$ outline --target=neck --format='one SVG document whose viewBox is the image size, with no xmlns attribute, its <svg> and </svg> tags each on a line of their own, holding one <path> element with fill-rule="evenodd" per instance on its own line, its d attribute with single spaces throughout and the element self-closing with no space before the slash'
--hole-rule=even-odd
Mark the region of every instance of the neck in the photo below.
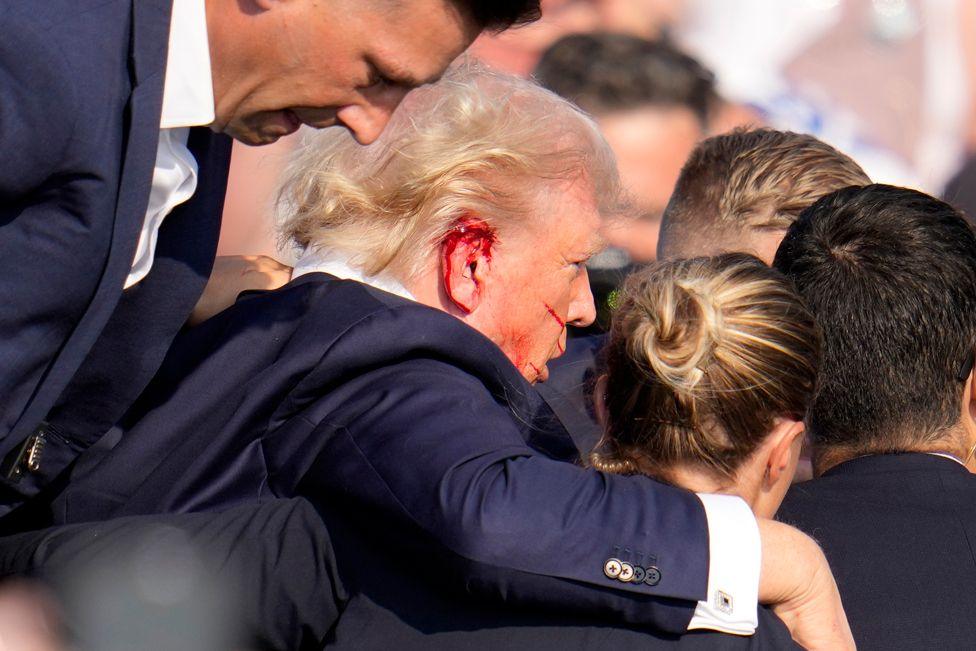
<svg viewBox="0 0 976 651">
<path fill-rule="evenodd" d="M 668 470 L 665 476 L 668 482 L 694 492 L 740 495 L 734 482 L 727 479 L 721 479 L 701 468 L 687 465 L 673 467 Z"/>
<path fill-rule="evenodd" d="M 957 459 L 969 468 L 971 472 L 976 472 L 976 459 L 971 458 L 970 453 L 974 445 L 960 428 L 953 428 L 934 442 L 907 442 L 899 444 L 870 444 L 859 446 L 850 446 L 836 445 L 830 446 L 814 444 L 813 470 L 815 476 L 820 476 L 832 468 L 845 462 L 863 456 L 905 453 L 935 453 L 944 454 Z"/>
</svg>

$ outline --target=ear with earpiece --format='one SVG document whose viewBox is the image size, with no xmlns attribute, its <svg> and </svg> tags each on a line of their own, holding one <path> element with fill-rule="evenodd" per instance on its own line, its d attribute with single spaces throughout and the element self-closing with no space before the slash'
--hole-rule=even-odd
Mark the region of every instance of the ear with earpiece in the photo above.
<svg viewBox="0 0 976 651">
<path fill-rule="evenodd" d="M 778 483 L 783 474 L 791 469 L 795 469 L 802 443 L 805 427 L 804 422 L 786 418 L 779 418 L 768 438 L 769 451 L 764 476 L 764 488 L 770 488 Z"/>
</svg>

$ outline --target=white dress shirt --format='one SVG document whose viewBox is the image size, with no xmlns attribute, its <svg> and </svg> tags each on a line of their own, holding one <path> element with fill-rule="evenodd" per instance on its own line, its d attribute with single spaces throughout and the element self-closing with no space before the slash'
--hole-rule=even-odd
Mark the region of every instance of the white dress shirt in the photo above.
<svg viewBox="0 0 976 651">
<path fill-rule="evenodd" d="M 688 630 L 704 629 L 751 636 L 758 624 L 757 602 L 761 562 L 761 542 L 755 516 L 744 500 L 735 496 L 699 493 L 698 497 L 704 506 L 708 527 L 709 549 L 709 568 L 706 599 L 699 601 Z M 292 279 L 313 272 L 327 273 L 338 278 L 354 280 L 411 300 L 416 300 L 397 280 L 384 273 L 370 278 L 350 264 L 346 256 L 338 252 L 329 252 L 308 249 L 300 255 L 292 274 Z"/>
<path fill-rule="evenodd" d="M 173 5 L 164 86 L 159 139 L 150 195 L 146 213 L 130 271 L 124 285 L 126 289 L 141 281 L 149 272 L 153 262 L 158 230 L 164 218 L 178 205 L 189 199 L 197 188 L 198 166 L 187 146 L 189 127 L 211 124 L 215 118 L 212 79 L 204 0 L 174 0 Z"/>
</svg>

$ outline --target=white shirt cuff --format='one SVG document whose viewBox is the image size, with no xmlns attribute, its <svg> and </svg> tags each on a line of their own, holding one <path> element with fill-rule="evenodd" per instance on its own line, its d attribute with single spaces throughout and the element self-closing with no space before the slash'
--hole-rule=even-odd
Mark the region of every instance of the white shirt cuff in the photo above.
<svg viewBox="0 0 976 651">
<path fill-rule="evenodd" d="M 708 525 L 709 543 L 709 566 L 706 599 L 699 602 L 687 630 L 706 629 L 741 635 L 753 635 L 758 624 L 757 610 L 759 579 L 761 563 L 761 541 L 754 514 L 744 500 L 735 496 L 698 493 L 704 507 Z"/>
</svg>

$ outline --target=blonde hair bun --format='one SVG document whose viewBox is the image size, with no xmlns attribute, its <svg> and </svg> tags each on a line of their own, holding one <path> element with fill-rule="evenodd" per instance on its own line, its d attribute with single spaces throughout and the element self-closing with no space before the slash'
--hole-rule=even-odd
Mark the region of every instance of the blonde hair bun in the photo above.
<svg viewBox="0 0 976 651">
<path fill-rule="evenodd" d="M 632 275 L 624 284 L 614 316 L 607 351 L 606 405 L 609 421 L 601 452 L 592 457 L 594 465 L 609 472 L 642 472 L 663 475 L 668 467 L 680 463 L 704 465 L 719 475 L 731 476 L 740 463 L 757 448 L 779 415 L 802 418 L 814 392 L 820 352 L 820 335 L 814 320 L 786 278 L 751 255 L 730 254 L 658 263 Z"/>
</svg>

